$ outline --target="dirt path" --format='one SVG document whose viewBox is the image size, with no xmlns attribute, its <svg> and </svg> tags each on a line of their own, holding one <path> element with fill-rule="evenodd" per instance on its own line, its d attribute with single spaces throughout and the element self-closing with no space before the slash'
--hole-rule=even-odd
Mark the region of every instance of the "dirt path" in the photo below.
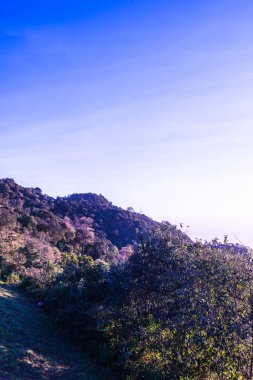
<svg viewBox="0 0 253 380">
<path fill-rule="evenodd" d="M 0 380 L 60 380 L 114 380 L 111 375 L 94 364 L 89 357 L 78 348 L 69 342 L 63 339 L 54 329 L 51 323 L 40 309 L 16 291 L 14 287 L 0 284 Z"/>
</svg>

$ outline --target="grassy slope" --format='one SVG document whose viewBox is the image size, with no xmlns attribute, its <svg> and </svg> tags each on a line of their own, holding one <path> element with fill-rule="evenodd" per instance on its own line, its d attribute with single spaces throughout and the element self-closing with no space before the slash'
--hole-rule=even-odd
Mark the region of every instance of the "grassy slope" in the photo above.
<svg viewBox="0 0 253 380">
<path fill-rule="evenodd" d="M 58 379 L 65 380 L 91 380 L 114 379 L 109 373 L 105 373 L 94 364 L 89 357 L 78 348 L 62 338 L 53 328 L 50 322 L 41 310 L 25 298 L 11 286 L 0 284 L 0 380 L 31 380 L 50 379 L 54 380 Z"/>
</svg>

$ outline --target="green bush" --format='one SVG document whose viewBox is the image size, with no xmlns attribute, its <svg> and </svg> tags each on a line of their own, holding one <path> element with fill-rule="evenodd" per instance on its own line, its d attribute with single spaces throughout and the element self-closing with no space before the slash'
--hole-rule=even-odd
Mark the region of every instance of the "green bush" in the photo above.
<svg viewBox="0 0 253 380">
<path fill-rule="evenodd" d="M 19 284 L 20 282 L 20 276 L 17 274 L 13 273 L 9 275 L 8 275 L 6 279 L 6 283 L 9 284 Z"/>
</svg>

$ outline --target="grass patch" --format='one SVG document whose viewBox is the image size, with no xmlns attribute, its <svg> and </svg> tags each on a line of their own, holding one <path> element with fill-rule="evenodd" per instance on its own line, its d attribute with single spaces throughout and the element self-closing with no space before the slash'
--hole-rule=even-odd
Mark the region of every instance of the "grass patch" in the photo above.
<svg viewBox="0 0 253 380">
<path fill-rule="evenodd" d="M 0 326 L 0 380 L 36 380 L 40 379 L 65 380 L 87 380 L 114 379 L 110 375 L 92 361 L 90 357 L 77 347 L 70 342 L 61 337 L 57 331 L 55 331 L 51 323 L 41 310 L 17 291 L 14 285 L 7 285 L 0 281 L 0 313 L 1 317 Z"/>
</svg>

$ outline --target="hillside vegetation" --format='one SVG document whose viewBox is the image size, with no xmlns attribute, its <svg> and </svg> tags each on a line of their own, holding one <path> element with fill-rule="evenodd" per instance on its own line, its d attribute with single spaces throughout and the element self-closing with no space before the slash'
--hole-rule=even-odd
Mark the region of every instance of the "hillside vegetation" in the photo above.
<svg viewBox="0 0 253 380">
<path fill-rule="evenodd" d="M 8 285 L 0 284 L 0 311 L 1 315 L 0 334 L 0 380 L 36 380 L 40 379 L 47 380 L 105 380 L 111 377 L 109 372 L 105 373 L 105 370 L 99 369 L 83 351 L 72 344 L 61 336 L 57 331 L 52 328 L 52 325 L 43 312 L 33 303 L 29 301 L 18 292 L 13 285 Z"/>
<path fill-rule="evenodd" d="M 92 194 L 78 194 L 56 199 L 43 195 L 40 189 L 28 189 L 18 186 L 12 179 L 0 180 L 0 267 L 2 280 L 10 284 L 15 284 L 42 303 L 45 311 L 50 317 L 53 325 L 64 336 L 76 341 L 104 366 L 114 368 L 114 378 L 129 379 L 171 380 L 210 379 L 253 379 L 253 272 L 252 251 L 245 247 L 215 240 L 209 243 L 199 241 L 193 242 L 183 233 L 169 223 L 158 223 L 141 214 L 115 207 L 103 197 Z"/>
</svg>

